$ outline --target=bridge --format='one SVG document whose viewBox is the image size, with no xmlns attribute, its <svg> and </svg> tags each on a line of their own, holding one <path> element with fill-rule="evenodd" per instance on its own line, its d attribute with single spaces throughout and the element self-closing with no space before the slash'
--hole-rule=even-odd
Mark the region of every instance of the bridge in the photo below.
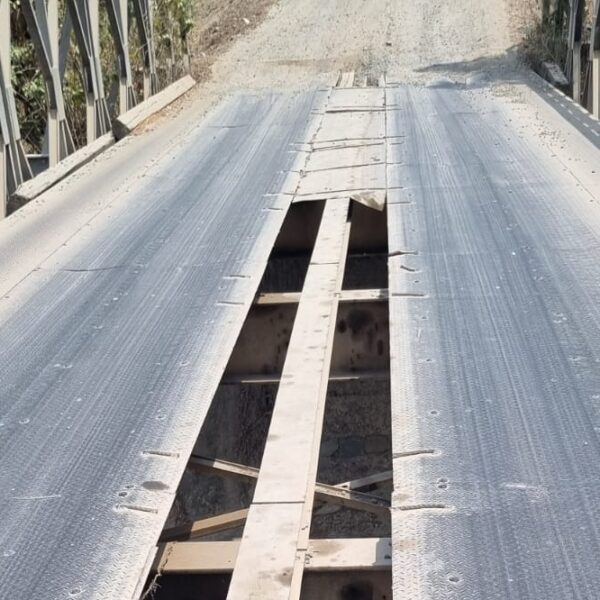
<svg viewBox="0 0 600 600">
<path fill-rule="evenodd" d="M 0 0 L 0 191 L 0 335 L 0 598 L 9 600 L 182 598 L 275 599 L 592 599 L 600 586 L 600 475 L 600 1 L 592 5 L 589 54 L 583 54 L 584 2 L 569 3 L 565 71 L 571 97 L 508 58 L 420 64 L 409 82 L 396 67 L 342 70 L 313 61 L 317 71 L 293 86 L 241 87 L 200 108 L 184 37 L 162 71 L 155 56 L 150 0 L 69 0 L 62 20 L 57 0 L 20 0 L 48 93 L 45 153 L 39 174 L 21 139 L 11 82 L 9 0 Z M 61 75 L 61 56 L 76 42 L 82 61 L 87 113 L 86 144 L 76 150 L 67 120 Z M 119 66 L 119 94 L 110 101 L 103 89 L 97 29 L 105 10 Z M 130 62 L 128 4 L 132 4 L 143 60 L 141 95 Z M 416 30 L 429 24 L 433 0 L 377 7 L 411 12 Z M 280 38 L 286 12 L 301 10 L 300 3 L 284 2 L 270 22 Z M 314 27 L 343 10 L 332 5 L 304 18 Z M 173 114 L 156 113 L 186 93 L 187 104 Z M 482 28 L 499 27 L 482 4 Z M 352 20 L 368 8 L 349 3 Z M 291 60 L 267 68 L 293 69 Z"/>
</svg>

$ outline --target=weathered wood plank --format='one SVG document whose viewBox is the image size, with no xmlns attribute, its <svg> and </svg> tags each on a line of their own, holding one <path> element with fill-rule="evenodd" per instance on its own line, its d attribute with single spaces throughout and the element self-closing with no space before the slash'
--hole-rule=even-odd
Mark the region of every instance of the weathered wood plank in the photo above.
<svg viewBox="0 0 600 600">
<path fill-rule="evenodd" d="M 323 117 L 321 127 L 314 141 L 318 143 L 327 142 L 347 142 L 351 140 L 376 140 L 385 138 L 385 114 L 381 111 L 356 111 L 358 112 L 340 113 L 326 113 Z"/>
<path fill-rule="evenodd" d="M 23 183 L 12 196 L 10 201 L 11 209 L 14 210 L 22 206 L 40 195 L 61 181 L 74 172 L 90 162 L 105 150 L 114 144 L 115 141 L 112 133 L 108 133 L 94 140 L 93 142 L 83 147 L 33 178 Z"/>
<path fill-rule="evenodd" d="M 163 109 L 191 89 L 196 83 L 192 76 L 186 75 L 164 89 L 160 92 L 150 97 L 125 113 L 119 116 L 113 123 L 113 132 L 116 139 L 120 140 L 131 132 L 144 121 L 157 112 Z"/>
<path fill-rule="evenodd" d="M 232 477 L 245 480 L 256 480 L 258 477 L 259 469 L 252 467 L 218 459 L 208 458 L 195 455 L 192 455 L 188 464 L 188 468 L 196 471 L 210 474 L 214 474 Z"/>
<path fill-rule="evenodd" d="M 355 75 L 353 70 L 348 72 L 341 72 L 337 85 L 338 88 L 351 88 L 354 83 L 354 79 Z"/>
<path fill-rule="evenodd" d="M 325 400 L 328 382 L 338 302 L 337 293 L 340 289 L 349 235 L 349 202 L 326 203 L 314 251 L 307 274 L 283 371 L 253 502 L 246 525 L 228 596 L 230 600 L 254 598 L 288 599 L 296 595 L 291 589 L 298 589 L 301 573 L 308 542 L 308 532 L 313 505 Z M 270 540 L 269 544 L 264 543 L 265 538 Z"/>
<path fill-rule="evenodd" d="M 375 288 L 377 289 L 354 290 L 343 290 L 339 292 L 338 297 L 340 302 L 383 302 L 388 300 L 388 291 L 384 288 Z M 264 305 L 297 304 L 300 301 L 301 293 L 293 293 L 285 292 L 283 293 L 261 293 L 256 297 L 255 304 Z"/>
<path fill-rule="evenodd" d="M 161 536 L 161 541 L 171 541 L 179 539 L 192 539 L 205 536 L 239 527 L 245 523 L 248 513 L 248 509 L 242 509 L 199 520 L 165 530 Z"/>
<path fill-rule="evenodd" d="M 389 379 L 389 370 L 365 370 L 361 371 L 331 371 L 329 381 L 356 381 L 369 379 L 384 380 Z M 254 384 L 259 385 L 280 383 L 281 379 L 281 375 L 241 374 L 234 375 L 225 377 L 222 381 L 222 385 L 237 385 Z"/>
<path fill-rule="evenodd" d="M 385 188 L 386 174 L 386 167 L 384 163 L 358 166 L 346 166 L 342 163 L 337 167 L 321 170 L 311 171 L 312 165 L 309 161 L 308 171 L 301 180 L 298 191 L 298 196 L 339 193 L 348 195 L 348 191 L 379 189 Z"/>
<path fill-rule="evenodd" d="M 391 543 L 389 538 L 358 538 L 354 539 L 332 539 L 310 540 L 305 567 L 307 571 L 322 572 L 389 570 L 391 566 Z M 175 542 L 162 545 L 159 550 L 153 570 L 166 574 L 202 574 L 231 572 L 238 556 L 240 542 L 236 540 L 224 542 Z M 260 538 L 257 543 L 261 543 Z"/>
</svg>

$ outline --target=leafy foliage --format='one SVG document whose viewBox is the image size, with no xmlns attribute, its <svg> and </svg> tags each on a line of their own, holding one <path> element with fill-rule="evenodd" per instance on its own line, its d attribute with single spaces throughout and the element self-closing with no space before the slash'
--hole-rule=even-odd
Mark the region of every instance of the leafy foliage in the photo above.
<svg viewBox="0 0 600 600">
<path fill-rule="evenodd" d="M 21 0 L 10 0 L 11 14 L 11 39 L 12 85 L 15 92 L 16 106 L 22 137 L 29 153 L 41 152 L 47 117 L 45 84 L 39 68 L 34 50 L 21 9 Z M 154 28 L 157 63 L 159 67 L 159 80 L 161 84 L 167 83 L 183 69 L 178 60 L 171 66 L 166 66 L 173 56 L 180 56 L 186 48 L 186 38 L 193 26 L 193 0 L 154 0 Z M 76 146 L 85 145 L 86 119 L 86 99 L 82 76 L 81 61 L 73 33 L 63 83 L 63 90 L 67 115 Z M 100 0 L 100 59 L 106 96 L 114 115 L 117 105 L 118 83 L 117 58 L 106 12 L 103 8 L 104 0 Z M 132 6 L 130 1 L 130 55 L 138 96 L 142 95 L 142 54 L 136 29 Z M 66 0 L 59 0 L 59 14 L 62 23 L 66 10 Z"/>
</svg>

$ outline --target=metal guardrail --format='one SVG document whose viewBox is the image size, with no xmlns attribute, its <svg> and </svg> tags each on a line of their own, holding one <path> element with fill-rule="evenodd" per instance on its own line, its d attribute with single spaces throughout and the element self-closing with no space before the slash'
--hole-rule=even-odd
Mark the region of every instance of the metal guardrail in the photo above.
<svg viewBox="0 0 600 600">
<path fill-rule="evenodd" d="M 118 114 L 123 114 L 136 105 L 137 101 L 133 83 L 129 44 L 129 18 L 128 7 L 132 4 L 143 60 L 143 98 L 147 99 L 159 90 L 153 23 L 154 0 L 67 0 L 64 20 L 60 25 L 58 0 L 21 0 L 21 7 L 35 51 L 36 61 L 44 80 L 48 110 L 46 132 L 49 167 L 53 166 L 75 151 L 75 146 L 66 116 L 63 87 L 66 59 L 73 31 L 81 62 L 86 102 L 86 139 L 87 145 L 111 130 L 111 119 L 104 88 L 100 58 L 100 10 L 106 10 L 118 65 L 119 85 Z M 22 144 L 14 93 L 11 84 L 11 59 L 10 0 L 0 0 L 0 219 L 6 216 L 8 199 L 22 183 L 32 177 L 32 170 Z M 183 34 L 181 56 L 175 57 L 172 43 L 168 67 L 172 72 L 174 62 L 180 61 L 185 71 L 189 70 L 189 60 Z"/>
</svg>

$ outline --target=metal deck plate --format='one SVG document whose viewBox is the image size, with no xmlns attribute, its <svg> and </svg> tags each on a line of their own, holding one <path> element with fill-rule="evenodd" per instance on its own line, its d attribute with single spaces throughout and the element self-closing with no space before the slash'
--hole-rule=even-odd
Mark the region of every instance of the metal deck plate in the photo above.
<svg viewBox="0 0 600 600">
<path fill-rule="evenodd" d="M 140 182 L 132 178 L 132 198 L 97 218 L 26 278 L 31 292 L 19 307 L 3 313 L 0 333 L 0 597 L 23 600 L 49 600 L 71 598 L 118 600 L 131 598 L 144 576 L 182 473 L 263 272 L 268 257 L 291 197 L 279 197 L 298 155 L 292 149 L 307 136 L 316 94 L 309 93 L 296 96 L 236 96 L 211 118 L 204 129 L 174 155 L 157 163 L 150 176 Z M 77 196 L 72 198 L 73 210 L 77 210 Z"/>
<path fill-rule="evenodd" d="M 388 136 L 400 136 L 401 164 L 389 166 L 390 185 L 400 188 L 391 192 L 389 207 L 392 385 L 395 491 L 393 502 L 394 597 L 405 599 L 520 600 L 595 598 L 599 590 L 600 520 L 600 222 L 597 210 L 590 210 L 590 196 L 537 145 L 519 137 L 519 132 L 490 96 L 485 110 L 465 90 L 399 88 L 389 90 Z"/>
</svg>

